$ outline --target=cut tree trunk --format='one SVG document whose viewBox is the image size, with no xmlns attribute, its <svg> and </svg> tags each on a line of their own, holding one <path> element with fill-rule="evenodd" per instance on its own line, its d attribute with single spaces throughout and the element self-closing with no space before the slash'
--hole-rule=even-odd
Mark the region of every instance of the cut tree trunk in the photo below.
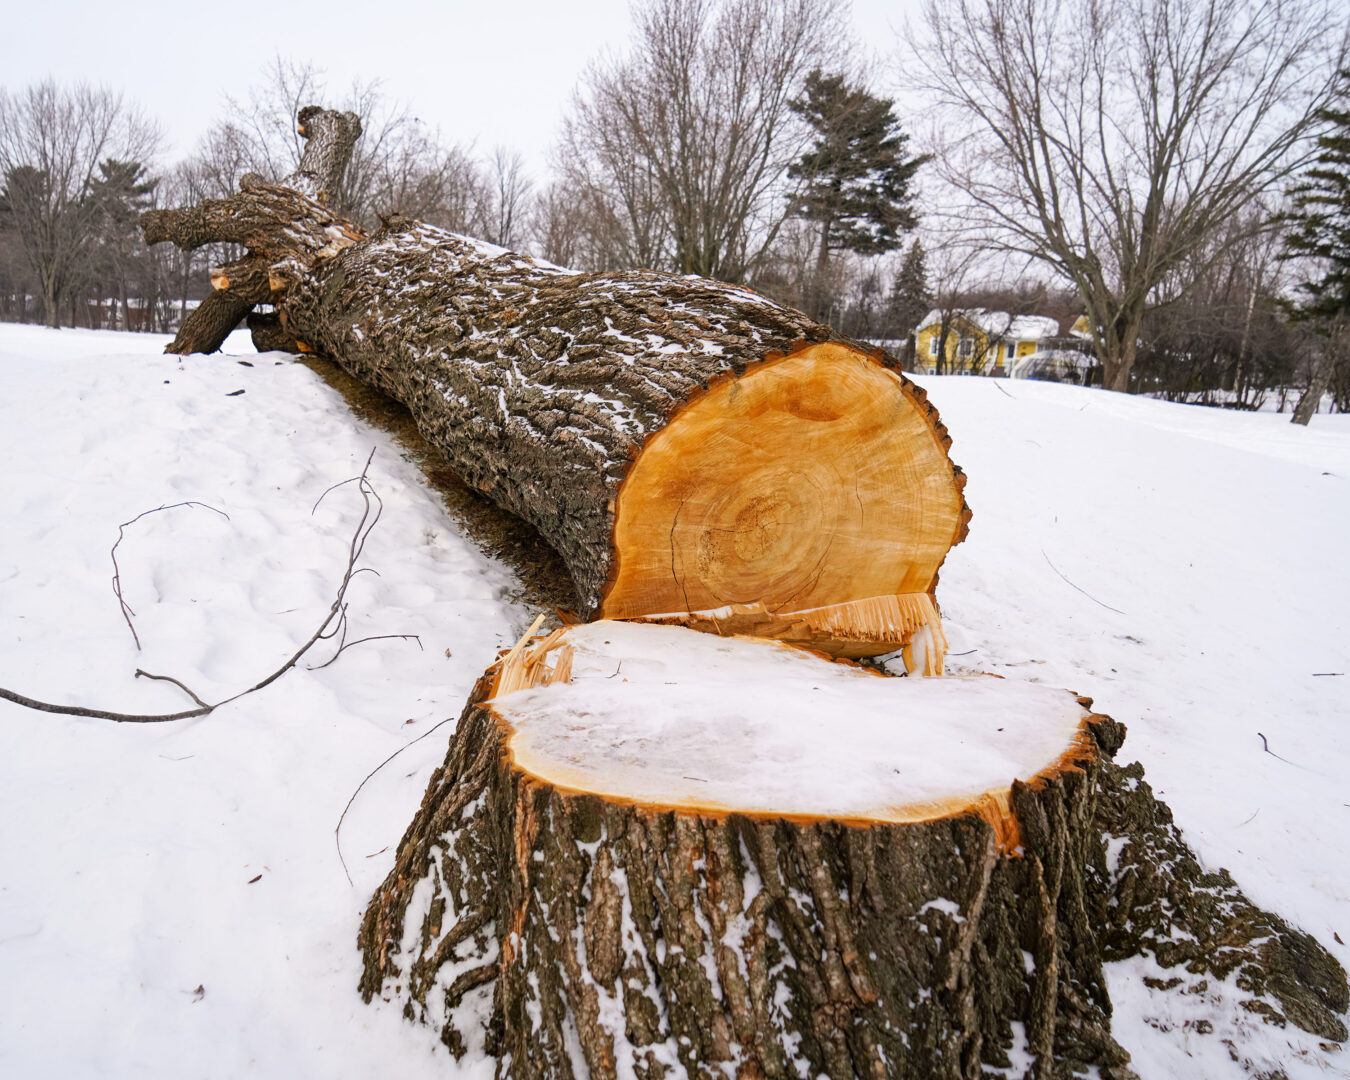
<svg viewBox="0 0 1350 1080">
<path fill-rule="evenodd" d="M 678 628 L 598 622 L 514 650 L 479 686 L 387 880 L 370 903 L 363 925 L 364 994 L 401 998 L 408 1016 L 434 1023 L 453 1050 L 482 1047 L 500 1059 L 500 1077 L 963 1077 L 1034 1060 L 1098 1066 L 1104 1076 L 1126 1076 L 1128 1056 L 1109 1035 L 1109 1001 L 1081 887 L 1100 851 L 1092 829 L 1097 770 L 1119 742 L 1120 728 L 1069 693 L 1000 680 L 894 680 L 769 642 L 714 638 Z M 991 751 L 949 775 L 960 738 L 979 738 Z"/>
<path fill-rule="evenodd" d="M 1315 942 L 1248 903 L 1225 876 L 1203 873 L 1137 773 L 1111 764 L 1124 729 L 1070 693 L 993 678 L 895 680 L 770 642 L 714 638 L 673 627 L 597 622 L 516 646 L 477 686 L 427 794 L 362 922 L 363 996 L 401 1002 L 407 1018 L 431 1024 L 452 1051 L 495 1055 L 498 1078 L 871 1077 L 1062 1077 L 1094 1067 L 1102 1077 L 1130 1077 L 1129 1057 L 1112 1036 L 1104 962 L 1149 953 L 1193 995 L 1237 972 L 1236 1025 L 1292 1022 L 1327 1039 L 1344 1039 L 1345 974 Z"/>
<path fill-rule="evenodd" d="M 940 673 L 944 643 L 934 598 L 938 570 L 949 548 L 966 534 L 964 476 L 946 455 L 950 439 L 924 394 L 882 352 L 839 339 L 831 329 L 739 286 L 643 271 L 579 274 L 431 227 L 396 218 L 370 237 L 298 190 L 246 178 L 238 196 L 185 209 L 143 215 L 147 243 L 170 240 L 185 248 L 223 239 L 247 246 L 247 257 L 215 272 L 217 306 L 272 303 L 276 318 L 253 318 L 258 345 L 318 352 L 409 407 L 420 430 L 466 481 L 535 526 L 563 558 L 573 579 L 582 618 L 659 617 L 719 632 L 748 632 L 806 643 L 843 655 L 873 655 L 909 645 L 914 668 Z M 220 333 L 186 325 L 178 337 L 196 349 L 218 347 Z"/>
<path fill-rule="evenodd" d="M 270 190 L 257 173 L 246 173 L 241 179 L 241 196 L 226 200 L 210 201 L 188 211 L 148 211 L 140 218 L 147 245 L 170 239 L 182 250 L 190 251 L 219 239 L 252 246 L 252 240 L 286 228 L 286 205 L 242 198 L 247 192 Z M 246 258 L 211 271 L 213 291 L 191 315 L 183 319 L 173 341 L 165 349 L 166 354 L 214 353 L 257 304 L 268 299 L 271 260 L 252 250 Z M 329 192 L 340 187 L 355 143 L 363 130 L 356 114 L 307 106 L 297 116 L 297 131 L 307 140 L 297 170 L 280 182 L 280 189 L 301 195 L 321 207 L 326 206 Z M 301 247 L 332 250 L 332 245 L 362 234 L 360 230 L 348 222 L 338 226 L 333 236 L 327 231 L 337 219 L 324 211 L 319 233 L 294 238 Z M 272 336 L 266 348 L 294 348 L 294 341 Z"/>
</svg>

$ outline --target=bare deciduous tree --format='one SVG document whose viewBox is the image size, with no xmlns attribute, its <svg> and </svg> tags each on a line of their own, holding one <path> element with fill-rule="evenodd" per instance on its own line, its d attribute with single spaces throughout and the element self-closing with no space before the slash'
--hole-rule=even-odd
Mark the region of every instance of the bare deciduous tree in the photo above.
<svg viewBox="0 0 1350 1080">
<path fill-rule="evenodd" d="M 1161 300 L 1158 286 L 1203 250 L 1223 254 L 1213 241 L 1241 208 L 1281 183 L 1306 157 L 1308 126 L 1329 92 L 1337 53 L 1345 52 L 1345 22 L 1325 0 L 926 0 L 924 11 L 930 37 L 914 47 L 916 79 L 943 109 L 940 169 L 961 195 L 954 210 L 983 244 L 1045 263 L 1077 288 L 1089 316 L 1107 388 L 1127 390 L 1143 316 Z"/>
<path fill-rule="evenodd" d="M 510 247 L 518 242 L 522 221 L 526 215 L 533 185 L 526 173 L 523 159 L 519 153 L 499 145 L 493 152 L 489 168 L 491 173 L 488 196 L 485 204 L 483 238 L 501 246 Z"/>
<path fill-rule="evenodd" d="M 602 201 L 621 225 L 625 262 L 739 281 L 772 240 L 785 214 L 782 186 L 787 168 L 805 143 L 802 128 L 788 106 L 810 69 L 832 66 L 844 37 L 839 0 L 653 0 L 635 11 L 635 40 L 630 55 L 595 65 L 584 75 L 557 159 L 567 182 Z"/>
<path fill-rule="evenodd" d="M 1269 229 L 1257 229 L 1272 217 L 1271 208 L 1258 202 L 1236 215 L 1212 241 L 1185 261 L 1159 293 L 1168 300 L 1166 306 L 1149 313 L 1141 328 L 1136 374 L 1139 387 L 1173 400 L 1256 408 L 1273 385 L 1290 385 L 1308 344 L 1282 316 L 1273 298 L 1288 289 L 1287 270 L 1277 260 L 1279 237 Z"/>
<path fill-rule="evenodd" d="M 387 151 L 374 171 L 366 190 L 363 218 L 368 222 L 382 214 L 397 212 L 459 232 L 473 232 L 487 196 L 479 167 L 467 151 L 460 146 L 442 147 L 434 132 L 427 132 L 418 120 Z"/>
<path fill-rule="evenodd" d="M 246 100 L 225 94 L 227 120 L 216 127 L 230 130 L 225 141 L 236 143 L 244 152 L 248 169 L 271 179 L 278 179 L 289 174 L 300 159 L 304 142 L 297 130 L 295 119 L 302 107 L 325 96 L 321 73 L 311 64 L 293 61 L 276 54 L 262 70 L 260 80 L 250 88 Z M 235 190 L 236 177 L 230 179 L 226 193 Z M 208 141 L 216 141 L 216 128 L 207 137 Z M 353 95 L 359 97 L 364 87 L 357 85 Z"/>
<path fill-rule="evenodd" d="M 3 188 L 6 234 L 30 270 L 40 296 L 46 325 L 56 326 L 82 277 L 100 212 L 89 192 L 100 163 L 108 158 L 144 162 L 157 151 L 159 130 L 119 94 L 82 84 L 65 89 L 49 79 L 11 95 L 0 88 L 0 184 Z"/>
<path fill-rule="evenodd" d="M 600 271 L 654 265 L 654 261 L 624 257 L 628 239 L 621 221 L 609 203 L 596 191 L 583 187 L 579 189 L 565 179 L 554 181 L 532 201 L 529 226 L 534 249 L 545 259 L 558 265 Z"/>
<path fill-rule="evenodd" d="M 467 150 L 459 146 L 443 147 L 439 135 L 403 106 L 386 98 L 377 82 L 356 81 L 341 98 L 340 106 L 355 113 L 362 122 L 363 138 L 329 200 L 334 208 L 369 226 L 380 216 L 396 212 L 457 230 L 481 229 L 483 207 L 489 195 L 484 177 Z M 240 173 L 252 170 L 275 182 L 294 171 L 304 145 L 294 123 L 301 106 L 333 96 L 327 93 L 324 73 L 315 66 L 277 57 L 263 69 L 261 80 L 244 99 L 226 97 L 228 118 L 211 129 L 200 150 L 212 164 L 211 173 L 220 173 L 222 197 L 234 192 Z M 234 175 L 225 175 L 224 165 L 233 165 Z"/>
<path fill-rule="evenodd" d="M 235 190 L 239 176 L 248 171 L 257 171 L 255 154 L 249 134 L 237 125 L 229 121 L 213 125 L 200 140 L 193 154 L 181 167 L 191 198 L 227 198 Z"/>
</svg>

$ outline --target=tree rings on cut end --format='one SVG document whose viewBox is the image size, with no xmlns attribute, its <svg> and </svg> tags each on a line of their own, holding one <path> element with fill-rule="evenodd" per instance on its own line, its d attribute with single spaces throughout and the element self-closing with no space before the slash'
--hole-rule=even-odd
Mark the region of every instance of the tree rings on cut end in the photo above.
<svg viewBox="0 0 1350 1080">
<path fill-rule="evenodd" d="M 827 342 L 754 367 L 739 379 L 721 382 L 682 408 L 644 447 L 625 480 L 617 501 L 615 531 L 616 569 L 600 609 L 603 618 L 656 618 L 723 633 L 745 633 L 802 642 L 838 655 L 872 655 L 898 648 L 923 627 L 934 626 L 934 646 L 941 644 L 930 592 L 947 551 L 962 535 L 966 518 L 962 477 L 947 457 L 945 431 L 912 385 L 868 355 L 840 343 Z"/>
<path fill-rule="evenodd" d="M 516 768 L 555 788 L 649 808 L 720 817 L 730 814 L 799 820 L 824 819 L 863 824 L 924 822 L 973 812 L 989 822 L 1003 851 L 1018 845 L 1018 830 L 1009 805 L 1012 783 L 1050 777 L 1096 755 L 1085 725 L 1090 715 L 1074 693 L 990 676 L 917 680 L 889 678 L 776 642 L 696 633 L 680 627 L 603 621 L 566 628 L 508 653 L 497 675 L 491 705 Z"/>
</svg>

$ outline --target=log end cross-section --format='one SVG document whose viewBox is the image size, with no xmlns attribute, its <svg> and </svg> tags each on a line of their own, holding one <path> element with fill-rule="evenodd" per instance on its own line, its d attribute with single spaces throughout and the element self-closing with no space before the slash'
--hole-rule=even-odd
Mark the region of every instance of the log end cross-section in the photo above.
<svg viewBox="0 0 1350 1080">
<path fill-rule="evenodd" d="M 787 639 L 846 656 L 869 655 L 895 648 L 924 630 L 941 640 L 932 591 L 947 550 L 963 537 L 969 515 L 962 494 L 965 478 L 948 460 L 946 433 L 916 387 L 872 357 L 842 343 L 828 342 L 752 365 L 738 378 L 721 380 L 690 401 L 647 441 L 619 491 L 615 528 L 616 567 L 599 613 L 606 618 L 675 621 L 701 629 Z M 928 664 L 940 663 L 939 648 Z"/>
</svg>

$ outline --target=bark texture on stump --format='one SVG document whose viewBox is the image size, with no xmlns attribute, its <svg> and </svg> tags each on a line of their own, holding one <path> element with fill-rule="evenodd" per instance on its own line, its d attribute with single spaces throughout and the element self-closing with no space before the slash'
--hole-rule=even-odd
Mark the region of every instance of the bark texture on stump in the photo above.
<svg viewBox="0 0 1350 1080">
<path fill-rule="evenodd" d="M 1063 1077 L 1094 1066 L 1103 1077 L 1132 1077 L 1128 1055 L 1113 1038 L 1104 963 L 1147 952 L 1177 977 L 1159 981 L 1159 992 L 1193 993 L 1198 982 L 1239 972 L 1240 1011 L 1254 1022 L 1294 1023 L 1327 1039 L 1345 1039 L 1337 1014 L 1347 1008 L 1345 975 L 1318 943 L 1250 904 L 1224 875 L 1204 875 L 1134 767 L 1111 762 L 1125 731 L 1083 699 L 1082 737 L 1043 775 L 1008 787 L 1011 841 L 980 807 L 930 820 L 858 822 L 663 807 L 550 783 L 522 764 L 510 725 L 490 702 L 508 687 L 567 680 L 572 661 L 555 635 L 507 658 L 479 683 L 383 885 L 371 899 L 360 930 L 364 997 L 402 1002 L 405 1017 L 434 1026 L 452 1051 L 483 1050 L 497 1057 L 499 1077 L 982 1077 L 995 1068 L 1010 1076 Z M 829 739 L 836 720 L 825 704 L 821 738 Z"/>
<path fill-rule="evenodd" d="M 1093 761 L 1044 783 L 1014 786 L 1013 807 L 1025 827 L 1023 858 L 1000 855 L 993 828 L 975 812 L 928 823 L 859 826 L 662 811 L 556 789 L 511 766 L 499 724 L 486 707 L 471 705 L 403 843 L 394 869 L 365 914 L 363 995 L 398 994 L 409 1018 L 434 1022 L 452 1050 L 483 1038 L 503 1077 L 723 1076 L 723 1065 L 744 1077 L 980 1077 L 982 1064 L 1011 1067 L 1010 1051 L 1037 1057 L 1036 1075 L 1058 1075 L 1074 1063 L 1099 1066 L 1104 1076 L 1128 1076 L 1127 1056 L 1109 1035 L 1109 1003 L 1080 888 L 1092 853 Z M 487 1032 L 461 1031 L 465 993 L 493 983 Z M 1103 755 L 1119 735 L 1112 721 L 1095 717 L 1088 730 Z"/>
<path fill-rule="evenodd" d="M 1061 752 L 1032 782 L 1004 784 L 1000 798 L 965 796 L 965 810 L 928 815 L 900 805 L 870 823 L 655 803 L 625 796 L 624 761 L 648 771 L 653 749 L 642 736 L 599 767 L 611 787 L 560 786 L 549 777 L 597 766 L 589 747 L 599 714 L 560 726 L 578 730 L 577 758 L 550 748 L 504 709 L 512 691 L 538 685 L 586 694 L 619 692 L 622 670 L 593 664 L 575 673 L 572 645 L 583 633 L 607 639 L 636 631 L 599 623 L 516 648 L 480 683 L 386 881 L 372 901 L 363 922 L 364 994 L 402 998 L 407 1016 L 434 1023 L 453 1050 L 481 1047 L 499 1058 L 501 1077 L 724 1076 L 981 1076 L 982 1066 L 1037 1062 L 1038 1076 L 1086 1063 L 1125 1077 L 1127 1056 L 1109 1035 L 1109 1003 L 1081 889 L 1091 866 L 1096 772 L 1120 739 L 1120 728 L 1063 695 Z M 840 669 L 820 659 L 792 652 L 789 661 L 836 708 Z M 920 692 L 931 687 L 844 671 L 866 691 Z M 820 740 L 837 740 L 845 715 L 821 717 Z M 995 680 L 972 680 L 975 694 L 1025 689 Z M 682 631 L 662 629 L 654 654 L 669 655 Z M 661 741 L 683 746 L 684 732 L 665 725 Z M 727 649 L 703 635 L 684 634 L 702 649 Z M 651 665 L 653 654 L 628 653 L 630 668 Z M 718 790 L 701 777 L 683 777 L 694 790 Z M 747 761 L 738 766 L 747 778 L 767 763 Z M 707 760 L 687 768 L 713 778 Z M 732 708 L 724 724 L 745 718 Z"/>
<path fill-rule="evenodd" d="M 152 212 L 142 217 L 147 243 L 171 240 L 184 248 L 222 239 L 246 245 L 248 256 L 215 272 L 217 306 L 271 302 L 277 318 L 255 321 L 260 348 L 285 342 L 330 356 L 352 374 L 407 405 L 421 430 L 466 481 L 537 527 L 568 564 L 583 617 L 663 617 L 708 629 L 789 638 L 847 655 L 875 654 L 918 641 L 917 668 L 939 673 L 944 644 L 933 597 L 939 566 L 968 526 L 963 474 L 948 459 L 949 437 L 926 397 L 884 354 L 838 339 L 832 329 L 739 286 L 648 272 L 578 274 L 405 219 L 392 219 L 371 237 L 298 190 L 246 179 L 240 195 L 185 210 Z M 217 330 L 188 328 L 179 336 L 193 348 L 218 347 Z"/>
</svg>

